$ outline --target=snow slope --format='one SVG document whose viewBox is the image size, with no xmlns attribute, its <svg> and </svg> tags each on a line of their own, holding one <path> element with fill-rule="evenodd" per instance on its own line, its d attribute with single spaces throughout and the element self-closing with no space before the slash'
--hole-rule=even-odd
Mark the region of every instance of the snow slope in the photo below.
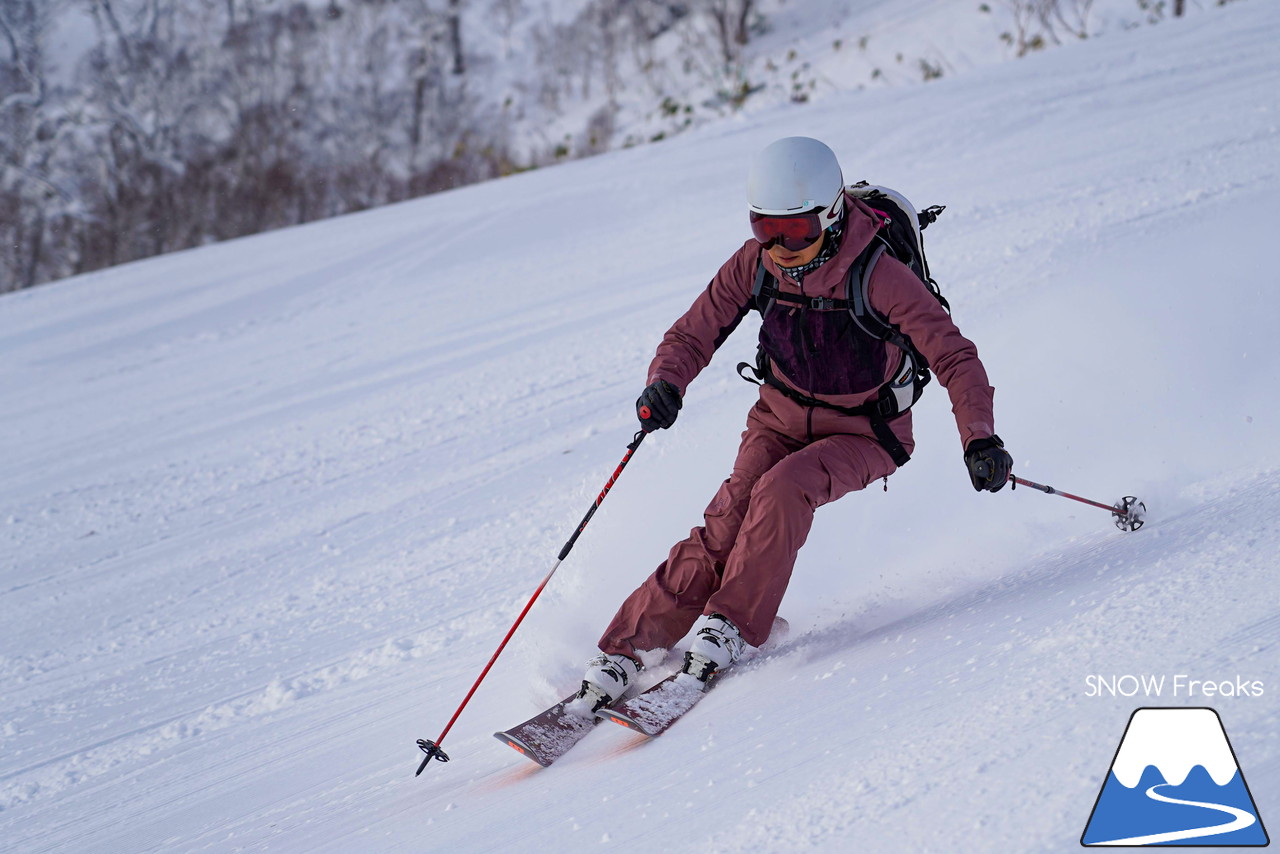
<svg viewBox="0 0 1280 854">
<path fill-rule="evenodd" d="M 1280 6 L 1244 1 L 1203 15 L 897 91 L 865 91 L 770 111 L 673 140 L 353 216 L 121 267 L 0 299 L 0 545 L 0 835 L 6 851 L 578 851 L 626 845 L 680 851 L 1073 851 L 1130 714 L 1139 705 L 1213 705 L 1221 716 L 1264 821 L 1280 822 L 1280 604 L 1274 590 L 1280 500 L 1271 251 L 1280 158 Z M 731 369 L 754 348 L 745 325 L 692 388 L 678 426 L 648 440 L 444 745 L 454 758 L 414 779 L 416 737 L 435 738 L 624 450 L 652 346 L 745 233 L 741 183 L 751 153 L 786 132 L 830 140 L 851 179 L 866 176 L 949 210 L 928 234 L 931 263 L 997 385 L 997 423 L 1024 476 L 1106 500 L 1138 493 L 1152 510 L 1146 530 L 1123 536 L 1098 511 L 1028 491 L 977 496 L 966 483 L 945 395 L 934 389 L 918 407 L 918 456 L 889 483 L 821 510 L 782 610 L 794 628 L 785 648 L 722 686 L 659 741 L 601 729 L 552 769 L 538 770 L 489 737 L 562 695 L 574 682 L 611 610 L 687 530 L 729 467 L 752 391 Z M 1263 682 L 1263 696 L 1088 697 L 1086 676 L 1130 673 Z"/>
</svg>

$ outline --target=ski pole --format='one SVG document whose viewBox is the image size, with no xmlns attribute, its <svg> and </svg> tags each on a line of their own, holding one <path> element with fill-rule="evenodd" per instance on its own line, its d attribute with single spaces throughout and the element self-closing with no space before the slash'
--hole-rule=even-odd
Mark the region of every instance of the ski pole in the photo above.
<svg viewBox="0 0 1280 854">
<path fill-rule="evenodd" d="M 1009 478 L 1014 490 L 1019 484 L 1052 495 L 1056 495 L 1108 511 L 1114 516 L 1116 526 L 1125 531 L 1136 531 L 1142 527 L 1145 521 L 1146 508 L 1144 503 L 1134 496 L 1126 496 L 1114 505 L 1109 505 L 1059 490 L 1053 487 L 1036 483 L 1016 476 L 1010 473 Z"/>
<path fill-rule="evenodd" d="M 638 431 L 628 446 L 626 453 L 582 520 L 560 552 L 557 559 L 521 612 L 438 738 L 434 741 L 419 738 L 417 745 L 426 754 L 418 768 L 415 776 L 420 775 L 432 759 L 443 762 L 449 761 L 448 755 L 441 749 L 440 745 L 480 685 L 531 608 L 571 550 L 579 537 L 619 477 L 621 473 L 647 434 L 643 431 Z"/>
</svg>

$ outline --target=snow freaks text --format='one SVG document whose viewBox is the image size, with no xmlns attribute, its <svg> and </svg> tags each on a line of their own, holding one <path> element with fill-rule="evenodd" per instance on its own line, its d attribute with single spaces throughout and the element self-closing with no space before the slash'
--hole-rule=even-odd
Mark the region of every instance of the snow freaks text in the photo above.
<svg viewBox="0 0 1280 854">
<path fill-rule="evenodd" d="M 1128 698 L 1139 696 L 1155 698 L 1166 697 L 1177 698 L 1264 697 L 1265 687 L 1261 680 L 1250 680 L 1238 675 L 1232 680 L 1197 679 L 1185 674 L 1176 674 L 1172 676 L 1147 674 L 1129 674 L 1117 675 L 1089 674 L 1085 680 L 1085 697 L 1123 697 Z"/>
</svg>

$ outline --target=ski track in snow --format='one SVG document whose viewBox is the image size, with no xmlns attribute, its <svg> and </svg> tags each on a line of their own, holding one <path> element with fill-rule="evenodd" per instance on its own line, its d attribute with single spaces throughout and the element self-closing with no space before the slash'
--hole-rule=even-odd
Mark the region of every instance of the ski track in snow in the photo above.
<svg viewBox="0 0 1280 854">
<path fill-rule="evenodd" d="M 527 851 L 604 849 L 635 839 L 676 851 L 1073 851 L 1126 720 L 1137 704 L 1213 704 L 1222 715 L 1263 817 L 1280 813 L 1280 610 L 1274 593 L 1280 507 L 1271 239 L 1280 175 L 1280 6 L 1243 1 L 1203 15 L 901 90 L 830 95 L 817 104 L 763 111 L 674 140 L 336 220 L 132 264 L 0 299 L 0 442 L 12 452 L 0 459 L 0 836 L 13 851 Z M 729 468 L 752 392 L 731 370 L 754 350 L 749 320 L 692 388 L 678 426 L 647 441 L 449 737 L 450 756 L 415 779 L 417 737 L 435 738 L 625 448 L 651 348 L 745 233 L 736 201 L 750 154 L 785 130 L 829 139 L 853 178 L 869 177 L 949 210 L 928 233 L 931 265 L 993 375 L 999 425 L 1023 476 L 1103 499 L 1137 493 L 1151 508 L 1147 529 L 1121 536 L 1102 513 L 1027 490 L 975 496 L 964 477 L 946 396 L 934 387 L 916 412 L 917 457 L 890 482 L 821 510 L 783 606 L 792 637 L 714 690 L 659 740 L 602 726 L 551 769 L 538 770 L 490 737 L 565 695 L 616 604 L 687 530 Z M 1264 681 L 1263 698 L 1085 698 L 1091 674 L 1147 673 Z M 662 201 L 676 194 L 698 217 L 698 235 Z M 557 229 L 578 223 L 572 244 Z"/>
</svg>

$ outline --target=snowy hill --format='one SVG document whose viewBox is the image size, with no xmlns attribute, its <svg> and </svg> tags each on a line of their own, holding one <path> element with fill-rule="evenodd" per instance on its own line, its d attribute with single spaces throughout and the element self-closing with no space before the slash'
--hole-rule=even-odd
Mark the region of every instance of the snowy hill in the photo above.
<svg viewBox="0 0 1280 854">
<path fill-rule="evenodd" d="M 1280 174 L 1280 6 L 1255 1 L 914 87 L 827 96 L 634 149 L 340 219 L 155 259 L 0 298 L 0 439 L 9 452 L 0 462 L 0 837 L 12 851 L 575 851 L 639 845 L 670 851 L 1074 851 L 1129 716 L 1138 705 L 1211 705 L 1219 712 L 1264 821 L 1280 822 L 1280 602 L 1274 594 L 1280 494 L 1271 244 Z M 888 484 L 822 509 L 782 609 L 793 635 L 772 657 L 724 684 L 659 741 L 601 729 L 550 770 L 538 770 L 489 736 L 564 695 L 613 609 L 690 527 L 729 466 L 753 390 L 731 372 L 755 347 L 748 322 L 692 387 L 678 426 L 648 440 L 445 744 L 454 760 L 414 778 L 416 737 L 434 739 L 624 450 L 652 347 L 746 233 L 742 183 L 751 154 L 790 132 L 827 139 L 853 179 L 865 176 L 949 209 L 927 235 L 931 264 L 997 386 L 997 425 L 1024 476 L 1105 500 L 1137 493 L 1152 511 L 1146 530 L 1121 535 L 1101 512 L 1025 490 L 978 496 L 969 488 L 945 395 L 934 388 L 917 410 L 918 455 Z M 1263 682 L 1262 696 L 1088 696 L 1088 675 L 1146 674 Z"/>
</svg>

